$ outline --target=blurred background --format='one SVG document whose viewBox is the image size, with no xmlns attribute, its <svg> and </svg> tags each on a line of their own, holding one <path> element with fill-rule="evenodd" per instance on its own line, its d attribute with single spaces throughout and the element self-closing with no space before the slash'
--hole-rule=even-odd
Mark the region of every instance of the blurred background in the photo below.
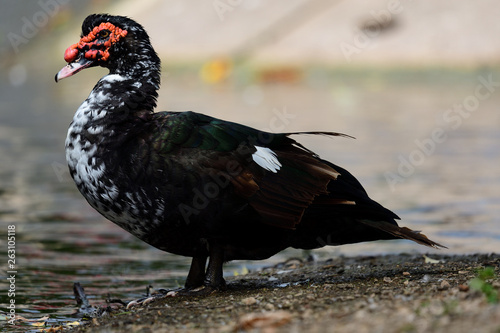
<svg viewBox="0 0 500 333">
<path fill-rule="evenodd" d="M 207 0 L 80 1 L 71 0 L 1 1 L 0 25 L 0 235 L 6 235 L 8 225 L 16 225 L 17 313 L 31 319 L 50 314 L 50 322 L 73 320 L 72 282 L 80 281 L 97 304 L 102 304 L 106 294 L 127 300 L 141 295 L 149 283 L 161 288 L 183 285 L 190 259 L 170 255 L 147 246 L 97 214 L 80 195 L 68 173 L 64 155 L 65 134 L 74 112 L 106 70 L 94 68 L 56 84 L 53 77 L 64 65 L 63 50 L 79 40 L 81 22 L 89 13 L 104 12 L 132 17 L 146 28 L 162 61 L 163 73 L 158 110 L 192 110 L 274 132 L 319 130 L 343 132 L 357 139 L 302 137 L 298 139 L 321 156 L 350 170 L 364 185 L 371 197 L 401 216 L 403 225 L 419 230 L 450 248 L 439 253 L 495 252 L 500 248 L 500 130 L 500 41 L 500 8 L 494 0 L 448 0 L 438 1 L 382 0 L 360 1 L 293 0 L 281 1 L 247 0 Z M 434 252 L 406 240 L 331 247 L 310 252 L 288 250 L 264 262 L 234 262 L 227 266 L 226 275 L 238 274 L 293 257 L 317 257 Z M 7 264 L 6 237 L 1 236 L 0 243 Z M 10 300 L 2 292 L 0 304 Z M 23 331 L 26 327 L 6 328 Z"/>
</svg>

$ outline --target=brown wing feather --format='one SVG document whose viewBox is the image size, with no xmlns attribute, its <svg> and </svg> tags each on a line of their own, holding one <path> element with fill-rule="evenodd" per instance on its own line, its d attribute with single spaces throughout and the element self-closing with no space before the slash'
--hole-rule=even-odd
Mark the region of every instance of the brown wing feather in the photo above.
<svg viewBox="0 0 500 333">
<path fill-rule="evenodd" d="M 249 170 L 245 170 L 231 178 L 231 183 L 233 184 L 235 193 L 243 197 L 250 197 L 256 193 L 260 189 L 255 180 L 254 174 L 252 174 Z"/>
<path fill-rule="evenodd" d="M 411 240 L 423 245 L 435 248 L 447 248 L 447 247 L 431 240 L 428 237 L 421 233 L 413 230 L 406 227 L 400 227 L 384 221 L 377 221 L 361 220 L 359 221 L 369 226 L 386 232 L 398 238 L 407 239 Z"/>
<path fill-rule="evenodd" d="M 327 188 L 328 183 L 338 177 L 339 173 L 329 165 L 323 163 L 312 153 L 300 147 L 291 145 L 279 150 L 273 150 L 282 165 L 277 173 L 267 172 L 261 177 L 256 180 L 259 190 L 249 200 L 250 205 L 257 210 L 267 224 L 283 228 L 294 229 L 301 220 L 305 211 L 317 197 L 328 193 Z M 335 204 L 346 204 L 344 200 L 337 200 Z"/>
</svg>

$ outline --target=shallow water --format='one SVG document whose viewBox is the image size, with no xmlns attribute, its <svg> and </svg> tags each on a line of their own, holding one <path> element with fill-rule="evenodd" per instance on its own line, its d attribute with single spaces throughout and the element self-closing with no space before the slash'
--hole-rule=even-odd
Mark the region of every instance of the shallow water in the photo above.
<svg viewBox="0 0 500 333">
<path fill-rule="evenodd" d="M 237 70 L 228 82 L 217 85 L 208 85 L 199 80 L 196 66 L 189 68 L 167 68 L 159 101 L 160 110 L 193 110 L 263 129 L 278 131 L 325 130 L 342 132 L 354 136 L 357 140 L 342 138 L 331 139 L 306 136 L 296 138 L 325 158 L 348 169 L 361 180 L 372 197 L 402 217 L 402 224 L 424 232 L 431 238 L 448 246 L 446 253 L 492 252 L 500 249 L 500 172 L 500 130 L 500 87 L 495 86 L 487 98 L 481 100 L 472 98 L 483 80 L 500 81 L 500 72 L 493 70 L 471 72 L 429 71 L 339 71 L 311 68 L 300 69 L 299 82 L 264 84 L 246 67 Z M 50 323 L 74 320 L 75 304 L 72 293 L 72 282 L 80 281 L 94 304 L 103 304 L 108 293 L 114 298 L 128 300 L 140 297 L 149 283 L 158 287 L 175 287 L 183 284 L 189 265 L 189 259 L 164 253 L 149 247 L 102 218 L 88 206 L 76 189 L 68 174 L 64 158 L 65 133 L 74 111 L 87 95 L 102 71 L 88 70 L 57 84 L 53 83 L 53 75 L 59 68 L 38 69 L 26 67 L 27 77 L 21 84 L 7 80 L 2 80 L 0 94 L 0 235 L 7 235 L 7 225 L 16 225 L 16 313 L 29 319 L 50 315 Z M 313 253 L 323 257 L 375 253 L 428 252 L 427 248 L 405 241 L 371 243 L 318 250 Z M 306 256 L 303 252 L 290 249 L 264 262 L 235 262 L 226 267 L 225 273 L 230 276 L 247 268 L 253 269 L 294 256 Z M 0 295 L 2 312 L 11 298 L 3 291 Z M 468 103 L 461 113 L 452 109 L 453 105 Z M 24 331 L 30 328 L 4 326 L 3 330 Z M 6 263 L 6 236 L 2 236 L 1 242 Z M 480 92 L 487 94 L 487 88 L 480 88 Z"/>
</svg>

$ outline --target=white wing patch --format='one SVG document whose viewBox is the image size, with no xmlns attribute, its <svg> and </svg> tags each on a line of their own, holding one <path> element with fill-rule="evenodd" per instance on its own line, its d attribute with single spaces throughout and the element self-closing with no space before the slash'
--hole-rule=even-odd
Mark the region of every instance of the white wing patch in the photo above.
<svg viewBox="0 0 500 333">
<path fill-rule="evenodd" d="M 266 170 L 276 173 L 280 169 L 282 165 L 279 161 L 275 152 L 270 149 L 265 147 L 255 146 L 257 150 L 252 156 L 253 160 L 260 166 Z"/>
</svg>

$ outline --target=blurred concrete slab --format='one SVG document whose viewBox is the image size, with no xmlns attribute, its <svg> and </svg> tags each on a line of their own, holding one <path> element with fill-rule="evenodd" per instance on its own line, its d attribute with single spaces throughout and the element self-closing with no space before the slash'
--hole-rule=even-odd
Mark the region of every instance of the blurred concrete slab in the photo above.
<svg viewBox="0 0 500 333">
<path fill-rule="evenodd" d="M 147 29 L 157 50 L 165 60 L 186 61 L 228 56 L 233 57 L 243 56 L 260 63 L 321 63 L 333 65 L 452 65 L 469 65 L 498 64 L 500 57 L 500 44 L 497 39 L 500 34 L 500 6 L 496 0 L 443 0 L 439 1 L 425 0 L 416 1 L 408 0 L 287 0 L 275 1 L 253 0 L 146 0 L 120 2 L 110 9 L 110 13 L 128 15 L 142 23 Z"/>
</svg>

